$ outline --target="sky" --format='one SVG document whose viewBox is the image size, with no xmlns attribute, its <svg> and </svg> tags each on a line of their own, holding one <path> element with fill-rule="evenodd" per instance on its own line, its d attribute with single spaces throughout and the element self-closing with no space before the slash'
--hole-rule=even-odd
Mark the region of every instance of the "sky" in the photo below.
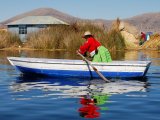
<svg viewBox="0 0 160 120">
<path fill-rule="evenodd" d="M 160 12 L 160 0 L 0 0 L 0 22 L 1 22 L 17 15 L 39 8 L 52 8 L 76 17 L 87 19 L 101 19 L 112 20 L 118 18 L 122 19 L 131 17 L 145 13 L 156 12 Z"/>
</svg>

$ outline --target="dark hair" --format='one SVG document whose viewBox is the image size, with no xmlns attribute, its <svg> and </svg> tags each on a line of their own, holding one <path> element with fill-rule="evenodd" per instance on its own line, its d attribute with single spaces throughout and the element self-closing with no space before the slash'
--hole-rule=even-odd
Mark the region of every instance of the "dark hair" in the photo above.
<svg viewBox="0 0 160 120">
<path fill-rule="evenodd" d="M 83 37 L 86 38 L 86 39 L 94 36 L 91 35 L 87 35 Z"/>
</svg>

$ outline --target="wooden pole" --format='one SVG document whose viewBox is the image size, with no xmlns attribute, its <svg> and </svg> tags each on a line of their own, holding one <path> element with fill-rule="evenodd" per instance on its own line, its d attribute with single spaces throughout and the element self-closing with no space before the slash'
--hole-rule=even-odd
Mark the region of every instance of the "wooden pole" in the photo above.
<svg viewBox="0 0 160 120">
<path fill-rule="evenodd" d="M 83 60 L 85 60 L 93 69 L 104 81 L 109 82 L 111 82 L 101 74 L 97 69 L 97 68 L 92 65 L 90 61 L 85 58 L 81 53 L 77 52 L 77 54 L 83 58 Z"/>
</svg>

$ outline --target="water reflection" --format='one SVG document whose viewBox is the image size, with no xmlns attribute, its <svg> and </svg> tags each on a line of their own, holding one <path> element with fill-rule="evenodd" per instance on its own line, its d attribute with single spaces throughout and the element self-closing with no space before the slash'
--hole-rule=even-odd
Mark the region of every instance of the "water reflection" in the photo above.
<svg viewBox="0 0 160 120">
<path fill-rule="evenodd" d="M 76 56 L 75 52 L 59 51 L 55 51 L 39 50 L 7 50 L 3 51 L 0 51 L 0 58 L 5 58 L 9 56 L 18 57 L 27 57 L 42 58 L 52 58 L 59 59 L 57 58 L 61 59 L 59 58 L 64 59 L 76 59 L 79 57 L 77 56 Z"/>
<path fill-rule="evenodd" d="M 137 59 L 142 60 L 140 59 L 139 58 L 139 54 L 138 53 L 140 52 L 136 51 L 126 51 L 125 53 L 124 60 L 139 60 Z"/>
<path fill-rule="evenodd" d="M 9 64 L 8 59 L 7 61 L 7 57 L 25 57 L 40 58 L 49 58 L 53 59 L 51 58 L 56 59 L 79 59 L 79 58 L 76 54 L 72 52 L 62 51 L 49 51 L 45 50 L 47 51 L 43 50 L 19 50 L 21 51 L 16 50 L 12 51 L 13 50 L 7 50 L 5 51 L 0 51 L 0 64 Z"/>
<path fill-rule="evenodd" d="M 80 99 L 80 103 L 82 104 L 82 107 L 78 109 L 79 113 L 81 117 L 90 118 L 96 118 L 100 116 L 100 113 L 97 111 L 101 109 L 97 106 L 96 105 L 96 99 L 91 98 L 87 98 L 85 95 L 84 97 Z"/>
<path fill-rule="evenodd" d="M 45 58 L 51 58 L 68 59 L 77 59 L 79 58 L 73 50 L 73 52 L 61 51 L 55 51 L 39 50 L 0 50 L 0 58 L 5 58 L 9 56 L 18 57 L 28 57 Z M 155 59 L 160 58 L 160 52 L 156 51 L 113 51 L 112 53 L 111 51 L 112 59 L 115 60 L 142 60 Z"/>
<path fill-rule="evenodd" d="M 148 60 L 152 61 L 152 64 L 158 66 L 160 65 L 160 52 L 156 51 L 142 51 L 140 52 L 142 57 L 143 56 L 144 56 L 144 60 Z"/>
<path fill-rule="evenodd" d="M 136 81 L 125 81 L 117 80 L 113 82 L 109 83 L 105 83 L 104 81 L 99 79 L 91 80 L 74 79 L 68 78 L 64 79 L 54 78 L 33 78 L 25 76 L 20 76 L 22 77 L 18 77 L 16 81 L 15 81 L 10 84 L 10 88 L 13 100 L 20 101 L 36 99 L 43 98 L 59 99 L 74 98 L 79 99 L 79 104 L 82 104 L 81 105 L 77 110 L 80 116 L 87 118 L 96 118 L 100 116 L 100 111 L 108 110 L 109 98 L 114 95 L 117 94 L 122 94 L 132 92 L 146 92 L 147 88 L 146 86 L 146 82 Z"/>
<path fill-rule="evenodd" d="M 110 95 L 104 94 L 97 94 L 93 95 L 89 96 L 91 95 L 83 95 L 80 100 L 80 104 L 82 105 L 81 108 L 78 109 L 79 113 L 80 116 L 86 118 L 95 118 L 100 117 L 100 110 L 108 110 L 108 108 L 107 107 L 103 107 L 101 106 L 106 104 L 108 100 Z"/>
<path fill-rule="evenodd" d="M 45 58 L 62 59 L 80 59 L 79 56 L 76 55 L 75 52 L 59 51 L 36 50 L 13 50 L 15 51 L 11 50 L 6 51 L 8 50 L 4 51 L 0 51 L 0 63 L 3 64 L 9 64 L 6 58 L 6 57 L 10 56 L 17 57 L 28 57 L 41 58 Z M 112 59 L 115 60 L 151 60 L 154 65 L 160 65 L 160 52 L 156 51 L 115 51 L 111 53 L 112 55 Z"/>
<path fill-rule="evenodd" d="M 81 95 L 91 95 L 95 93 L 108 94 L 121 94 L 129 92 L 138 91 L 146 92 L 146 82 L 132 80 L 128 81 L 122 80 L 111 80 L 115 82 L 106 83 L 102 80 L 101 79 L 89 80 L 70 78 L 62 78 L 64 79 L 56 78 L 43 78 L 33 77 L 33 78 L 26 76 L 21 76 L 19 77 L 18 77 L 16 81 L 15 81 L 11 84 L 10 88 L 13 92 L 30 91 L 36 89 L 38 89 L 44 91 L 54 91 L 55 95 L 62 95 L 77 96 L 77 97 Z"/>
</svg>

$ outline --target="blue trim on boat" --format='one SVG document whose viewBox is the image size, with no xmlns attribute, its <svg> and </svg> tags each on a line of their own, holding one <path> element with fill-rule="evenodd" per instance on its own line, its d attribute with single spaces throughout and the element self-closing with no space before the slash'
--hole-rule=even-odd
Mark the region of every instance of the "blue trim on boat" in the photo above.
<svg viewBox="0 0 160 120">
<path fill-rule="evenodd" d="M 27 68 L 25 67 L 17 66 L 15 67 L 23 73 L 26 74 L 38 74 L 47 76 L 60 77 L 78 77 L 82 78 L 91 77 L 90 74 L 90 72 L 88 71 L 81 71 L 65 70 L 55 70 L 39 69 Z M 142 72 L 103 72 L 99 71 L 106 77 L 117 78 L 125 77 L 123 78 L 138 77 L 143 77 L 144 73 Z M 98 74 L 96 72 L 92 71 L 93 78 L 99 78 Z"/>
</svg>

